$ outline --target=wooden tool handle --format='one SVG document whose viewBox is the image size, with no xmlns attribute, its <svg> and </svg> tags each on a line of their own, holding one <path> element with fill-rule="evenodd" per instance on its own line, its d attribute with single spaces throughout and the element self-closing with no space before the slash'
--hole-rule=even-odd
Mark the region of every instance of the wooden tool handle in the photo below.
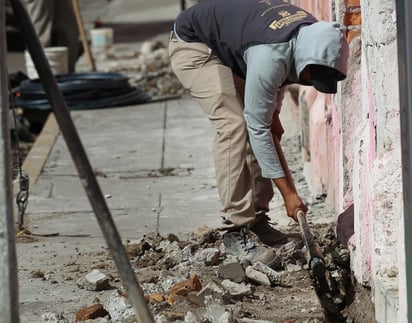
<svg viewBox="0 0 412 323">
<path fill-rule="evenodd" d="M 91 71 L 96 71 L 96 68 L 93 56 L 92 55 L 88 41 L 84 28 L 83 20 L 82 19 L 78 2 L 78 0 L 72 0 L 72 4 L 77 23 L 82 41 L 83 47 L 85 51 Z"/>
</svg>

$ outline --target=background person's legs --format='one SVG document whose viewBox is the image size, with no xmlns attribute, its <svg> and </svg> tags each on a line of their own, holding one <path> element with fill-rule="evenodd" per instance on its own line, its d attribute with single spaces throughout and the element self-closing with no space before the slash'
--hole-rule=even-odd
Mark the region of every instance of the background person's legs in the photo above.
<svg viewBox="0 0 412 323">
<path fill-rule="evenodd" d="M 81 43 L 79 39 L 79 31 L 71 0 L 55 0 L 54 9 L 53 34 L 53 45 L 59 46 L 63 46 L 68 47 L 68 64 L 69 72 L 71 73 L 75 71 L 75 65 L 77 60 L 79 56 Z"/>
<path fill-rule="evenodd" d="M 54 9 L 55 0 L 24 0 L 28 14 L 30 17 L 35 30 L 39 38 L 40 42 L 43 47 L 51 46 L 51 37 L 53 25 L 53 21 Z"/>
<path fill-rule="evenodd" d="M 68 66 L 69 72 L 75 72 L 75 64 L 78 58 L 80 51 L 79 32 L 71 0 L 24 0 L 29 15 L 33 24 L 35 30 L 43 47 L 58 46 L 63 46 L 68 48 Z"/>
</svg>

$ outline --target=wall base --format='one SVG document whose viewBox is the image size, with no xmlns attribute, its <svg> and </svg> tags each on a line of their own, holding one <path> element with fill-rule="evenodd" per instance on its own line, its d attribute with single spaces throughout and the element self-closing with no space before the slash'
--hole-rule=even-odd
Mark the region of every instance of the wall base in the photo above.
<svg viewBox="0 0 412 323">
<path fill-rule="evenodd" d="M 378 323 L 390 323 L 394 322 L 403 323 L 398 321 L 399 300 L 398 295 L 398 283 L 397 278 L 390 278 L 376 277 L 375 282 L 374 294 L 375 312 L 376 319 Z"/>
</svg>

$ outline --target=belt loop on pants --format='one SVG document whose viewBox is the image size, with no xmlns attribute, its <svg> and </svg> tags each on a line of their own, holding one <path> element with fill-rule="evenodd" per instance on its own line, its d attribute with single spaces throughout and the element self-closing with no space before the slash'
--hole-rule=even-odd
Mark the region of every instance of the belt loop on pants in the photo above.
<svg viewBox="0 0 412 323">
<path fill-rule="evenodd" d="M 170 41 L 179 41 L 179 40 L 176 35 L 176 33 L 172 30 L 170 34 L 169 42 Z"/>
</svg>

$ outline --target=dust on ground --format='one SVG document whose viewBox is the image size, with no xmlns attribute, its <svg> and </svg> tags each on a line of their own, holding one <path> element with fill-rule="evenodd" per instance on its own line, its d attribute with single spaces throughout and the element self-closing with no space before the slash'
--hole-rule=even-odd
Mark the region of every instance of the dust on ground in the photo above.
<svg viewBox="0 0 412 323">
<path fill-rule="evenodd" d="M 350 274 L 348 250 L 334 239 L 331 225 L 314 225 L 312 232 L 325 257 L 331 289 L 330 293 L 320 293 L 316 283 L 308 270 L 303 242 L 298 239 L 276 249 L 278 261 L 271 274 L 266 272 L 267 280 L 249 273 L 251 264 L 225 253 L 220 232 L 206 227 L 200 228 L 185 240 L 173 234 L 162 236 L 152 233 L 140 239 L 125 241 L 125 248 L 132 267 L 135 271 L 151 312 L 157 322 L 219 322 L 272 322 L 373 322 L 373 305 L 366 290 L 355 286 Z M 87 252 L 87 248 L 76 247 L 71 256 L 63 260 L 59 258 L 59 250 L 53 249 L 45 237 L 33 237 L 24 241 L 29 249 L 35 245 L 44 252 L 45 263 L 34 263 L 32 268 L 22 268 L 24 281 L 41 292 L 54 294 L 57 290 L 73 294 L 73 304 L 58 304 L 58 292 L 47 306 L 36 304 L 42 311 L 39 322 L 73 322 L 75 317 L 88 322 L 134 322 L 134 313 L 127 298 L 127 294 L 108 248 Z M 284 232 L 299 232 L 297 226 L 289 226 Z M 98 279 L 86 278 L 90 275 L 99 275 Z M 323 308 L 319 308 L 317 297 L 321 300 Z"/>
</svg>

